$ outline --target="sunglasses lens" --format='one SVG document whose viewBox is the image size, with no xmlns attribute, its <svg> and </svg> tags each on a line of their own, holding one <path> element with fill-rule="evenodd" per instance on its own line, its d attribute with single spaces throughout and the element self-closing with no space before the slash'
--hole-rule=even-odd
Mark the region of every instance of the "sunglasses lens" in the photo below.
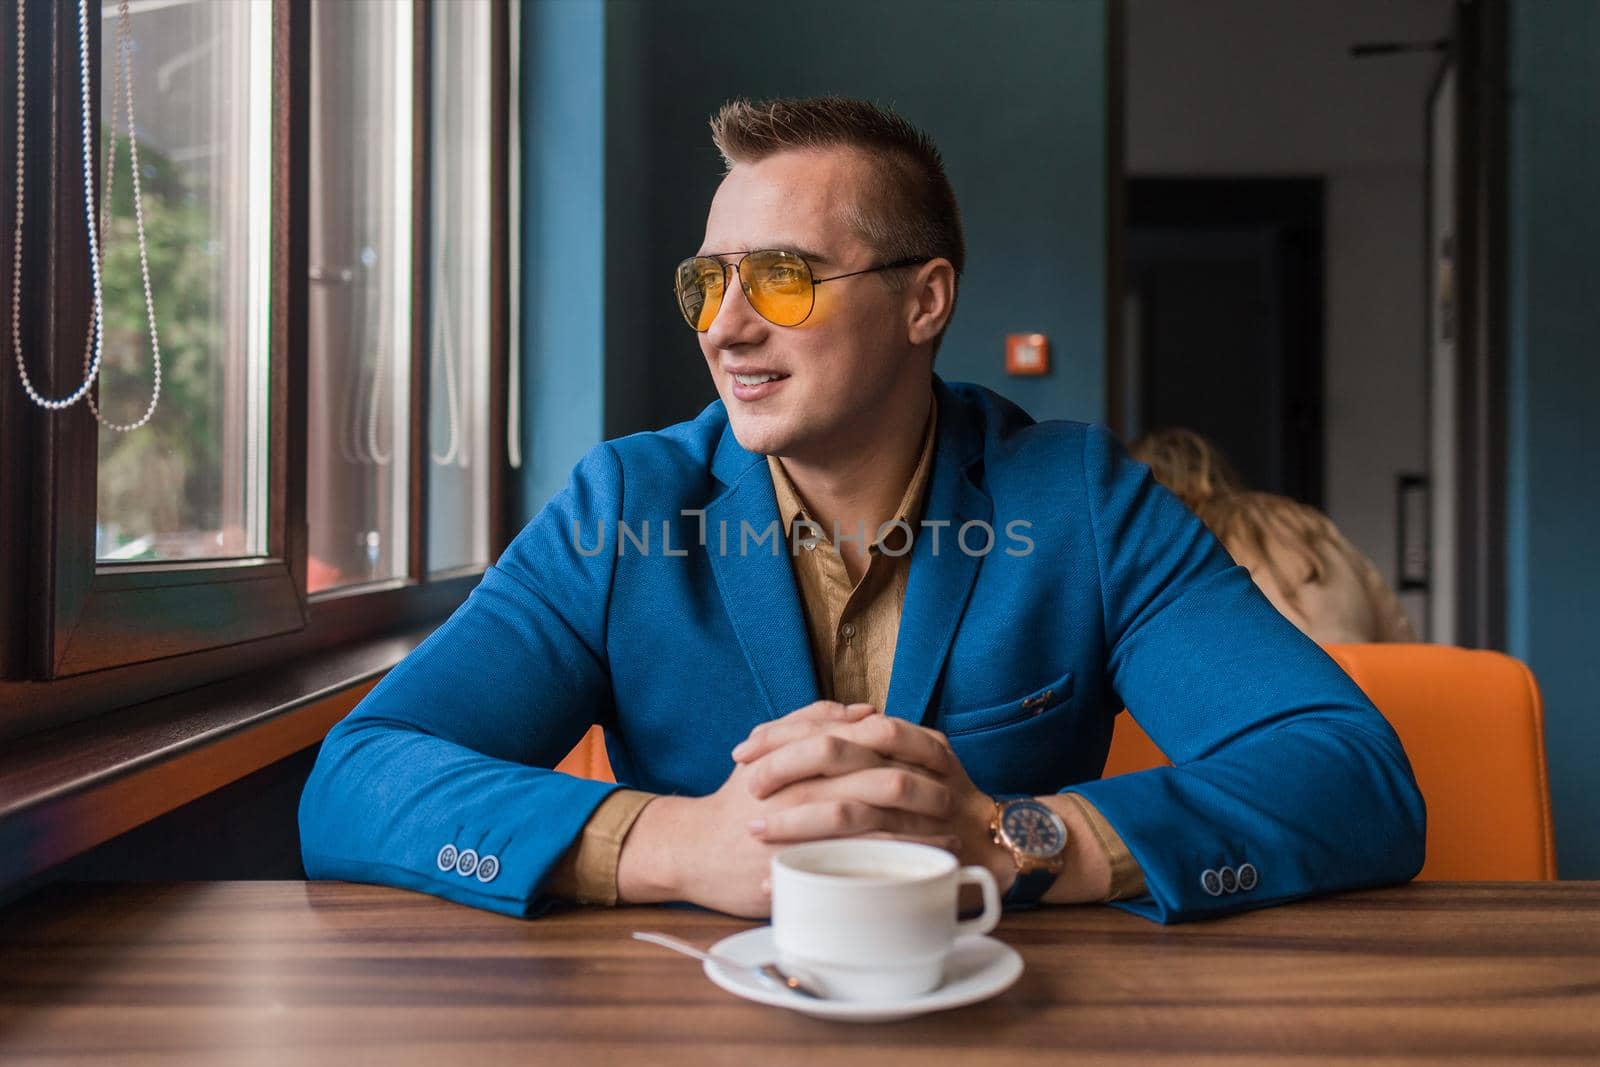
<svg viewBox="0 0 1600 1067">
<path fill-rule="evenodd" d="M 741 263 L 739 273 L 747 298 L 754 309 L 771 323 L 781 326 L 795 326 L 804 321 L 812 311 L 814 296 L 812 274 L 806 261 L 794 253 L 779 251 L 757 251 L 749 254 Z"/>
<path fill-rule="evenodd" d="M 720 261 L 705 257 L 694 257 L 679 264 L 676 273 L 676 292 L 680 310 L 689 326 L 699 333 L 707 330 L 716 316 L 723 298 L 724 270 Z"/>
</svg>

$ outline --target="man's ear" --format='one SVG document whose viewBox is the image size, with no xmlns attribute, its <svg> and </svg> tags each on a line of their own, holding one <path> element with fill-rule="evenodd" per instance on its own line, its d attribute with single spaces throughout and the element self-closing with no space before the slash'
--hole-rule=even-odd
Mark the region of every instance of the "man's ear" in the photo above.
<svg viewBox="0 0 1600 1067">
<path fill-rule="evenodd" d="M 915 269 L 905 293 L 907 318 L 908 340 L 914 345 L 932 342 L 944 329 L 952 313 L 955 299 L 956 275 L 952 264 L 945 258 L 936 258 Z"/>
</svg>

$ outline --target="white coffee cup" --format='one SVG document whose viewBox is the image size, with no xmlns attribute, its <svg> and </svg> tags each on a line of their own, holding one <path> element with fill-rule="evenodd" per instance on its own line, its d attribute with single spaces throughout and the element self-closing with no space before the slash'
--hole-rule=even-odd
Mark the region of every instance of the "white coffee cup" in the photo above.
<svg viewBox="0 0 1600 1067">
<path fill-rule="evenodd" d="M 856 838 L 811 843 L 785 850 L 771 860 L 772 926 L 781 968 L 818 983 L 829 997 L 850 1000 L 882 1000 L 908 997 L 931 991 L 942 982 L 944 965 L 957 940 L 983 935 L 996 927 L 1002 911 L 997 883 L 986 868 L 960 865 L 950 852 L 922 844 L 878 839 Z M 981 917 L 957 921 L 959 888 L 974 883 L 981 888 L 985 906 Z"/>
</svg>

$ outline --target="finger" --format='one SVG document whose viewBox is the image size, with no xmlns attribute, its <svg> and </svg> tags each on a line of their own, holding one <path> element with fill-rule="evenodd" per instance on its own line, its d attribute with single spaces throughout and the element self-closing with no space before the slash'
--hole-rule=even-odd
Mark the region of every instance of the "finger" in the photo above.
<svg viewBox="0 0 1600 1067">
<path fill-rule="evenodd" d="M 955 795 L 946 782 L 920 769 L 894 766 L 877 766 L 832 778 L 814 778 L 799 782 L 773 795 L 772 802 L 778 806 L 791 807 L 837 799 L 861 800 L 878 807 L 947 819 L 955 808 Z"/>
<path fill-rule="evenodd" d="M 949 774 L 958 768 L 959 762 L 942 735 L 905 720 L 889 716 L 876 716 L 859 720 L 830 730 L 841 737 L 871 749 L 887 760 L 925 768 L 937 774 Z"/>
<path fill-rule="evenodd" d="M 831 778 L 885 765 L 883 758 L 869 748 L 852 742 L 834 733 L 824 733 L 800 739 L 777 749 L 752 764 L 748 785 L 751 796 L 764 798 L 791 784 L 812 778 Z"/>
<path fill-rule="evenodd" d="M 817 718 L 799 719 L 792 716 L 760 727 L 732 751 L 734 761 L 747 764 L 755 762 L 781 746 L 824 732 L 859 741 L 888 758 L 925 767 L 938 773 L 950 773 L 958 762 L 944 734 L 895 717 L 870 713 L 871 705 L 846 705 L 846 717 L 834 719 Z M 870 709 L 857 715 L 857 709 Z"/>
<path fill-rule="evenodd" d="M 873 705 L 861 703 L 846 705 L 828 701 L 820 701 L 797 710 L 782 718 L 757 726 L 746 739 L 731 751 L 736 762 L 749 763 L 782 745 L 816 733 L 829 726 L 854 722 L 876 712 Z"/>
<path fill-rule="evenodd" d="M 759 732 L 783 724 L 797 722 L 817 722 L 850 721 L 874 709 L 871 704 L 857 703 L 847 704 L 830 700 L 819 700 L 797 709 L 779 718 L 758 725 L 753 732 Z"/>
<path fill-rule="evenodd" d="M 835 799 L 795 807 L 772 813 L 749 824 L 750 832 L 765 843 L 791 843 L 860 835 L 882 831 L 891 833 L 933 837 L 949 836 L 943 819 L 882 808 L 854 799 Z"/>
</svg>

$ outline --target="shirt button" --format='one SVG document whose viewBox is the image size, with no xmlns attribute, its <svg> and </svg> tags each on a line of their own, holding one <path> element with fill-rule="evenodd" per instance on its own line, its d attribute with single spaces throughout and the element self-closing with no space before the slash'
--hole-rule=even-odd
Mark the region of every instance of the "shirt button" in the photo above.
<svg viewBox="0 0 1600 1067">
<path fill-rule="evenodd" d="M 468 848 L 459 853 L 455 869 L 460 876 L 470 876 L 474 874 L 479 862 L 478 854 L 472 849 Z"/>
<path fill-rule="evenodd" d="M 453 870 L 458 858 L 457 848 L 452 844 L 447 843 L 441 849 L 436 858 L 436 863 L 439 869 L 447 872 Z"/>
<path fill-rule="evenodd" d="M 496 856 L 491 854 L 482 856 L 477 865 L 476 877 L 479 882 L 486 883 L 493 881 L 498 873 L 500 864 Z"/>
<path fill-rule="evenodd" d="M 847 622 L 840 626 L 840 636 L 848 641 L 854 637 L 856 632 L 856 626 L 852 623 Z"/>
<path fill-rule="evenodd" d="M 1206 869 L 1201 876 L 1201 884 L 1204 891 L 1213 897 L 1220 896 L 1223 891 L 1221 877 L 1215 869 Z"/>
</svg>

